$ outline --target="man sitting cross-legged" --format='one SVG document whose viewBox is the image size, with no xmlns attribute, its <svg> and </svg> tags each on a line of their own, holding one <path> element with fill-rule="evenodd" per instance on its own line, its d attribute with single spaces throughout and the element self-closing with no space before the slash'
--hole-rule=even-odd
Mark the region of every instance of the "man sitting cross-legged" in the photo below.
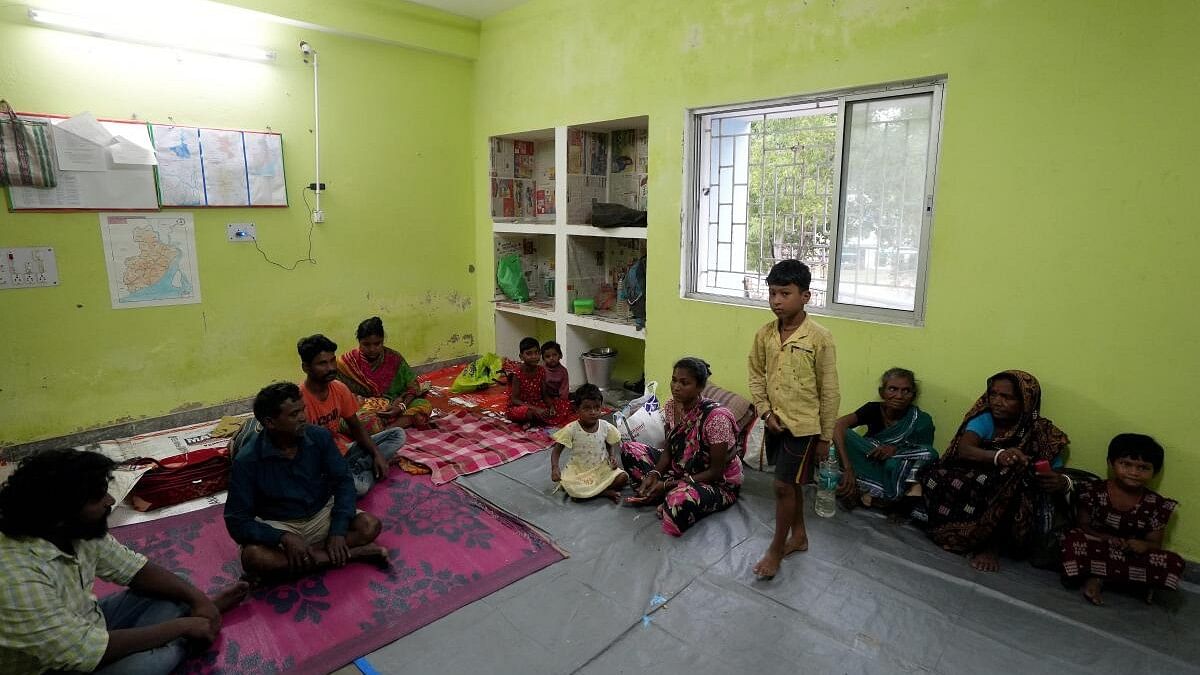
<svg viewBox="0 0 1200 675">
<path fill-rule="evenodd" d="M 221 627 L 221 614 L 246 596 L 247 583 L 239 583 L 210 598 L 183 579 L 117 542 L 108 532 L 107 519 L 115 502 L 108 492 L 114 461 L 98 453 L 63 449 L 45 451 L 24 460 L 0 490 L 0 673 L 41 673 L 49 670 L 78 672 L 168 674 L 185 658 L 190 643 L 206 644 L 214 640 Z M 129 588 L 98 601 L 92 587 L 97 577 Z"/>
<path fill-rule="evenodd" d="M 234 460 L 224 517 L 232 538 L 242 546 L 241 561 L 248 579 L 271 580 L 302 575 L 323 567 L 340 567 L 353 560 L 387 565 L 387 550 L 373 543 L 381 531 L 381 523 L 374 515 L 355 510 L 355 484 L 329 430 L 306 424 L 305 407 L 298 386 L 291 383 L 274 383 L 262 389 L 254 399 L 253 412 L 264 429 L 241 445 Z"/>
</svg>

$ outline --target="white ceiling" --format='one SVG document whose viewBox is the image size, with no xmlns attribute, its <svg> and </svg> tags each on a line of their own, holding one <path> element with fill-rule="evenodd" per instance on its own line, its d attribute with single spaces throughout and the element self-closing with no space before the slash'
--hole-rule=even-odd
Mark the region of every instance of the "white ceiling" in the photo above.
<svg viewBox="0 0 1200 675">
<path fill-rule="evenodd" d="M 486 19 L 525 2 L 527 0 L 409 0 L 415 3 L 435 8 L 454 14 L 473 18 L 481 20 Z"/>
</svg>

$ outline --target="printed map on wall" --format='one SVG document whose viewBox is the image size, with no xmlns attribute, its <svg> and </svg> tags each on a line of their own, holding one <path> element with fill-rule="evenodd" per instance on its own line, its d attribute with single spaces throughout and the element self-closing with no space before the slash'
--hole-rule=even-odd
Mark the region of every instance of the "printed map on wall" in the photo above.
<svg viewBox="0 0 1200 675">
<path fill-rule="evenodd" d="M 159 202 L 164 206 L 202 206 L 206 205 L 198 128 L 162 125 L 152 125 L 154 148 L 158 160 Z"/>
<path fill-rule="evenodd" d="M 200 129 L 200 136 L 205 192 L 208 206 L 249 206 L 249 195 L 244 146 L 241 132 L 209 129 Z"/>
<path fill-rule="evenodd" d="M 193 214 L 189 213 L 137 215 L 107 213 L 99 215 L 108 275 L 111 301 L 114 309 L 197 303 L 201 301 L 196 254 Z"/>
<path fill-rule="evenodd" d="M 159 163 L 158 178 L 159 200 L 163 207 L 193 206 L 287 206 L 281 136 L 277 133 L 209 129 L 156 124 L 152 126 L 155 152 Z"/>
</svg>

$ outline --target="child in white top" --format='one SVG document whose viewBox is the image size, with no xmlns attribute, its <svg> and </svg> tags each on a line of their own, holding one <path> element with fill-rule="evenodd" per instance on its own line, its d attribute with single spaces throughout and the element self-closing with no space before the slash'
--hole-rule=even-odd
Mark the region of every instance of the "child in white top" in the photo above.
<svg viewBox="0 0 1200 675">
<path fill-rule="evenodd" d="M 603 400 L 600 390 L 594 385 L 584 384 L 576 392 L 579 419 L 562 428 L 552 436 L 555 441 L 551 457 L 551 479 L 559 483 L 570 496 L 577 499 L 586 499 L 602 494 L 615 502 L 619 500 L 621 488 L 627 483 L 627 473 L 620 467 L 616 447 L 620 440 L 619 432 L 613 425 L 601 419 Z M 559 461 L 563 448 L 571 449 L 570 459 L 565 469 L 560 474 Z"/>
</svg>

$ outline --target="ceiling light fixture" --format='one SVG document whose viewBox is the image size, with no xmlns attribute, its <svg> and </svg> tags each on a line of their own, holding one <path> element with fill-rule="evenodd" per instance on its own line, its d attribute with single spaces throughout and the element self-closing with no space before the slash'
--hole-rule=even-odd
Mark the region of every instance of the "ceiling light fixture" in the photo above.
<svg viewBox="0 0 1200 675">
<path fill-rule="evenodd" d="M 157 47 L 179 49 L 222 57 L 265 62 L 275 61 L 277 52 L 263 48 L 205 40 L 193 42 L 182 42 L 176 39 L 166 39 L 160 36 L 177 37 L 177 32 L 150 29 L 142 31 L 130 26 L 122 26 L 119 21 L 39 9 L 30 7 L 28 11 L 29 20 L 37 24 L 65 31 L 80 33 L 97 37 Z"/>
</svg>

